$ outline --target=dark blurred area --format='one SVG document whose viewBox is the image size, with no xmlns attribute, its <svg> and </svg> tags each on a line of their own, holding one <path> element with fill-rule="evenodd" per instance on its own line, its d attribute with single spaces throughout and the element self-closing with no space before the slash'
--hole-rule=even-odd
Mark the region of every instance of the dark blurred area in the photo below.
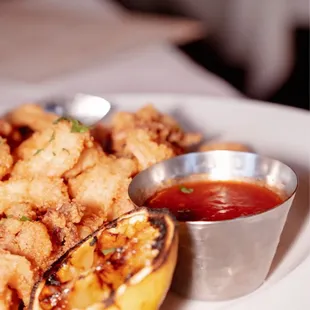
<svg viewBox="0 0 310 310">
<path fill-rule="evenodd" d="M 206 28 L 206 37 L 177 47 L 196 63 L 224 79 L 248 97 L 278 103 L 303 109 L 310 110 L 309 87 L 309 2 L 301 0 L 281 1 L 274 0 L 267 1 L 243 0 L 238 1 L 192 0 L 168 0 L 164 1 L 146 0 L 113 0 L 131 11 L 189 17 L 201 20 Z"/>
</svg>

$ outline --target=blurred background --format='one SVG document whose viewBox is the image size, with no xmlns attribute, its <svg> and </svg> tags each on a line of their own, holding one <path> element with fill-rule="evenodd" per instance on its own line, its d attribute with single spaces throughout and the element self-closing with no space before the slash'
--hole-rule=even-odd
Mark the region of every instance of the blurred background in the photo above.
<svg viewBox="0 0 310 310">
<path fill-rule="evenodd" d="M 178 92 L 228 96 L 242 96 L 274 102 L 309 110 L 309 0 L 116 0 L 0 0 L 0 88 L 6 92 L 6 85 L 15 85 L 20 91 L 32 89 L 39 93 L 54 93 L 58 91 L 111 92 Z"/>
<path fill-rule="evenodd" d="M 266 100 L 309 110 L 309 0 L 177 0 L 167 0 L 163 1 L 151 0 L 114 0 L 130 10 L 135 11 L 190 17 L 201 21 L 206 32 L 205 36 L 198 40 L 179 46 L 180 50 L 199 65 L 221 77 L 249 97 Z"/>
</svg>

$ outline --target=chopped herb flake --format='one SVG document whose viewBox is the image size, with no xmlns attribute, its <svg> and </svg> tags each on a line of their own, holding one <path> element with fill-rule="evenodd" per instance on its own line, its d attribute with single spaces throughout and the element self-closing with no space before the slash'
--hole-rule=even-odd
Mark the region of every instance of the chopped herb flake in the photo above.
<svg viewBox="0 0 310 310">
<path fill-rule="evenodd" d="M 65 117 L 61 117 L 59 118 L 52 123 L 57 124 L 61 121 L 64 120 L 70 121 L 72 125 L 71 128 L 71 132 L 74 133 L 83 133 L 88 131 L 89 129 L 90 128 L 84 125 L 80 122 L 78 120 Z"/>
<path fill-rule="evenodd" d="M 64 148 L 62 148 L 62 150 L 68 153 L 69 155 L 70 153 L 70 151 L 68 149 Z"/>
<path fill-rule="evenodd" d="M 42 147 L 41 149 L 37 149 L 37 151 L 32 155 L 35 156 L 39 154 L 39 153 L 43 151 Z"/>
<path fill-rule="evenodd" d="M 181 186 L 180 189 L 181 192 L 187 194 L 191 194 L 194 190 L 195 189 L 184 187 L 186 186 Z"/>
<path fill-rule="evenodd" d="M 23 222 L 27 221 L 31 221 L 31 219 L 26 216 L 22 216 L 20 219 L 20 221 L 24 221 Z"/>
<path fill-rule="evenodd" d="M 72 122 L 71 132 L 75 133 L 76 132 L 83 133 L 88 131 L 89 129 L 89 128 L 78 121 L 73 119 L 71 122 Z"/>
<path fill-rule="evenodd" d="M 96 243 L 98 239 L 96 236 L 90 241 L 90 246 L 94 246 Z"/>
<path fill-rule="evenodd" d="M 54 130 L 51 136 L 49 142 L 48 140 L 49 143 L 53 141 L 54 139 L 55 141 L 55 132 Z"/>
<path fill-rule="evenodd" d="M 116 248 L 111 248 L 107 249 L 101 250 L 102 254 L 106 256 L 107 255 L 113 253 L 118 249 Z"/>
<path fill-rule="evenodd" d="M 53 156 L 56 156 L 56 154 L 57 153 L 53 152 Z"/>
</svg>

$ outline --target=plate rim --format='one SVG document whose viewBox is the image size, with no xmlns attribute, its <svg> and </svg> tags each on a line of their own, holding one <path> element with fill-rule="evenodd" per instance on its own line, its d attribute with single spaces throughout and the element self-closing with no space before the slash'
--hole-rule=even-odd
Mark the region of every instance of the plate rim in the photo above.
<svg viewBox="0 0 310 310">
<path fill-rule="evenodd" d="M 134 99 L 135 97 L 140 98 L 149 96 L 153 98 L 167 98 L 165 99 L 174 98 L 180 99 L 183 98 L 188 99 L 192 98 L 197 100 L 204 99 L 220 101 L 231 101 L 238 102 L 238 104 L 251 105 L 257 108 L 280 108 L 280 110 L 289 112 L 290 111 L 303 116 L 308 115 L 310 118 L 310 109 L 309 111 L 299 108 L 291 106 L 284 105 L 280 103 L 273 102 L 262 100 L 250 98 L 244 96 L 240 97 L 225 96 L 219 95 L 211 95 L 200 93 L 187 93 L 165 92 L 106 92 L 95 92 L 100 96 L 106 96 L 114 98 L 119 98 L 122 100 L 128 98 Z M 156 105 L 156 102 L 153 103 Z"/>
</svg>

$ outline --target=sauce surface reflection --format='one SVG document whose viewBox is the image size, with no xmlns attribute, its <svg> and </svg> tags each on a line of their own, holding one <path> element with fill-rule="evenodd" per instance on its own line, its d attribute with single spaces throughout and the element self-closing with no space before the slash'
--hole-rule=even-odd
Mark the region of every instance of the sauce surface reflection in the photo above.
<svg viewBox="0 0 310 310">
<path fill-rule="evenodd" d="M 268 188 L 252 183 L 232 181 L 199 181 L 197 182 L 187 182 L 169 187 L 161 190 L 156 193 L 145 202 L 145 206 L 152 208 L 164 208 L 169 209 L 172 214 L 180 221 L 219 221 L 232 219 L 240 217 L 253 215 L 261 213 L 273 208 L 283 202 L 281 196 Z"/>
</svg>

